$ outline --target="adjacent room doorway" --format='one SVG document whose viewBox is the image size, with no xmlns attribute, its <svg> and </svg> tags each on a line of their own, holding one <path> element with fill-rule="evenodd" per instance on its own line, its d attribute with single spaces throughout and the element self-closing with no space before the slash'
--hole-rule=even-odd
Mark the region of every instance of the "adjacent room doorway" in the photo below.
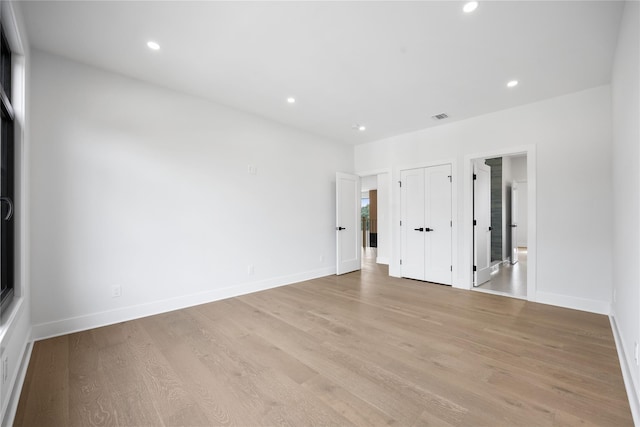
<svg viewBox="0 0 640 427">
<path fill-rule="evenodd" d="M 473 199 L 473 290 L 530 300 L 528 277 L 528 214 L 529 210 L 528 177 L 528 159 L 526 153 L 472 159 L 473 175 L 472 195 Z"/>
</svg>

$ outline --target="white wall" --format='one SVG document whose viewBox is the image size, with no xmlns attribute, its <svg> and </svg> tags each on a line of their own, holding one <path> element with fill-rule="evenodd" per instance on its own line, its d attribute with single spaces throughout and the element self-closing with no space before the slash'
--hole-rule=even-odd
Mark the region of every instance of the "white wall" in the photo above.
<svg viewBox="0 0 640 427">
<path fill-rule="evenodd" d="M 518 182 L 518 212 L 517 243 L 518 247 L 528 247 L 528 240 L 527 236 L 528 224 L 528 207 L 527 203 L 528 199 L 528 186 L 526 181 L 524 182 Z"/>
<path fill-rule="evenodd" d="M 527 206 L 528 197 L 527 174 L 527 160 L 526 156 L 515 156 L 511 158 L 511 182 L 516 181 L 518 184 L 518 216 L 517 239 L 517 243 L 518 247 L 527 247 L 528 245 L 527 233 L 528 225 L 528 211 Z"/>
<path fill-rule="evenodd" d="M 251 115 L 83 65 L 34 50 L 32 73 L 32 244 L 32 299 L 34 336 L 38 338 L 114 322 L 328 274 L 335 273 L 335 171 L 353 172 L 353 149 Z M 122 286 L 122 297 L 111 298 L 111 290 L 114 285 Z M 248 165 L 257 166 L 257 175 L 248 174 Z"/>
<path fill-rule="evenodd" d="M 631 400 L 636 424 L 640 425 L 640 404 L 637 399 L 640 394 L 640 372 L 637 364 L 634 360 L 634 344 L 640 342 L 640 156 L 640 100 L 640 55 L 640 4 L 635 1 L 628 1 L 625 6 L 613 68 L 612 91 L 613 127 L 613 288 L 615 299 L 612 305 L 614 324 L 619 334 L 623 359 L 622 367 L 629 380 L 627 391 Z"/>
<path fill-rule="evenodd" d="M 371 190 L 377 190 L 377 175 L 371 175 L 367 176 L 361 177 L 361 188 L 363 192 L 367 192 Z"/>
<path fill-rule="evenodd" d="M 526 156 L 514 156 L 510 158 L 511 162 L 511 181 L 527 182 L 527 160 Z"/>
<path fill-rule="evenodd" d="M 29 138 L 27 124 L 30 116 L 28 103 L 30 56 L 29 47 L 19 5 L 4 1 L 0 3 L 2 24 L 13 52 L 12 89 L 12 104 L 15 110 L 14 131 L 15 135 L 16 197 L 14 201 L 15 211 L 15 250 L 16 260 L 14 289 L 15 295 L 13 302 L 0 316 L 0 360 L 7 360 L 7 382 L 0 381 L 0 422 L 2 426 L 11 425 L 17 404 L 30 353 L 31 317 L 30 289 L 28 270 L 29 263 L 28 254 L 29 215 L 28 194 L 29 189 L 28 172 Z"/>
<path fill-rule="evenodd" d="M 502 231 L 503 239 L 503 260 L 511 260 L 511 234 L 512 230 L 511 225 L 511 199 L 512 175 L 511 169 L 512 157 L 506 156 L 501 159 L 503 159 L 503 167 L 502 186 L 503 190 L 502 197 L 503 202 L 502 206 L 503 222 L 503 227 Z"/>
<path fill-rule="evenodd" d="M 599 312 L 608 312 L 611 295 L 611 164 L 611 123 L 610 86 L 604 86 L 478 117 L 357 146 L 355 150 L 355 170 L 398 169 L 439 161 L 454 161 L 454 181 L 459 199 L 454 224 L 458 250 L 454 257 L 454 286 L 468 287 L 470 280 L 471 251 L 469 243 L 471 236 L 461 222 L 467 217 L 465 211 L 471 204 L 462 198 L 470 193 L 470 184 L 464 184 L 465 159 L 533 146 L 535 150 L 537 185 L 535 192 L 529 180 L 529 194 L 537 194 L 537 217 L 528 219 L 537 225 L 537 254 L 529 254 L 529 259 L 537 255 L 537 292 L 530 299 Z M 392 248 L 390 272 L 393 276 L 399 274 L 399 199 L 397 186 L 393 184 L 391 205 L 392 215 Z"/>
</svg>

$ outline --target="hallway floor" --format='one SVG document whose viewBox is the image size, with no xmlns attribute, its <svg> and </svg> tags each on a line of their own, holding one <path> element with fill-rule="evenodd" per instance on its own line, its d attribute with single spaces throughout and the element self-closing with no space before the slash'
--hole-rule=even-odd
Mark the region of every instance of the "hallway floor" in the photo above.
<svg viewBox="0 0 640 427">
<path fill-rule="evenodd" d="M 474 289 L 478 291 L 485 291 L 491 293 L 510 296 L 525 299 L 527 298 L 527 248 L 519 248 L 519 261 L 514 265 L 508 264 L 501 264 L 498 272 L 492 275 L 489 281 Z"/>
</svg>

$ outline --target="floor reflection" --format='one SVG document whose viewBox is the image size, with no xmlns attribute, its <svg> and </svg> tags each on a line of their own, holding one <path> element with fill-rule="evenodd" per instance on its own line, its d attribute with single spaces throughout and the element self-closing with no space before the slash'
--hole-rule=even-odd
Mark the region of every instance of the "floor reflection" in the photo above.
<svg viewBox="0 0 640 427">
<path fill-rule="evenodd" d="M 498 293 L 520 298 L 527 298 L 527 248 L 519 248 L 518 256 L 519 260 L 516 264 L 501 264 L 498 272 L 491 275 L 491 280 L 474 289 L 481 291 L 492 291 L 492 293 Z"/>
</svg>

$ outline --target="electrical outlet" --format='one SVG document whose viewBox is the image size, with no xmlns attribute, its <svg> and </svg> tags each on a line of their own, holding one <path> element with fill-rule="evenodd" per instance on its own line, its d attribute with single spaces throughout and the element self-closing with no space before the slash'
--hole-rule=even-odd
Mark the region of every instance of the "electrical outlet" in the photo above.
<svg viewBox="0 0 640 427">
<path fill-rule="evenodd" d="M 253 275 L 254 273 L 254 266 L 251 264 L 247 266 L 247 274 L 249 275 Z"/>
<path fill-rule="evenodd" d="M 251 175 L 257 175 L 257 167 L 254 165 L 248 165 L 248 173 Z"/>
<path fill-rule="evenodd" d="M 112 285 L 111 294 L 112 298 L 116 298 L 121 296 L 121 286 L 119 285 L 114 285 L 113 287 Z"/>
</svg>

